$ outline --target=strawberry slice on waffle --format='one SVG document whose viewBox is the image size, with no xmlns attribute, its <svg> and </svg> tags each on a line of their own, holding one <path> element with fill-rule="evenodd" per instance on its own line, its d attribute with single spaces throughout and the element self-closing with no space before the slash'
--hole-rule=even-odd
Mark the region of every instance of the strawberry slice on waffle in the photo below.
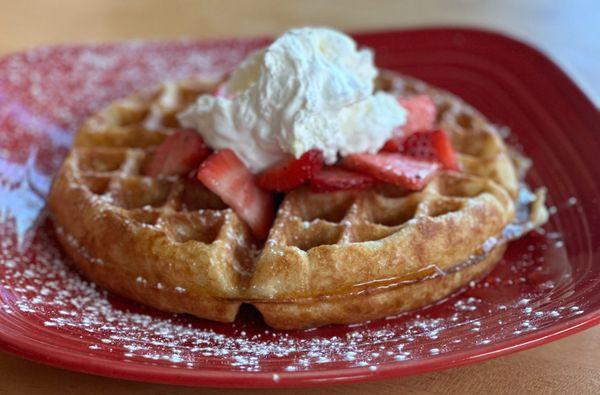
<svg viewBox="0 0 600 395">
<path fill-rule="evenodd" d="M 154 177 L 160 176 L 183 175 L 195 170 L 202 161 L 210 155 L 211 151 L 198 133 L 190 130 L 181 129 L 176 131 L 167 137 L 157 149 L 152 159 L 146 167 L 145 172 L 148 175 Z"/>
<path fill-rule="evenodd" d="M 404 138 L 409 135 L 417 131 L 433 129 L 437 115 L 437 111 L 434 101 L 427 95 L 423 94 L 410 97 L 398 99 L 398 103 L 407 110 L 407 119 L 405 124 L 401 127 L 402 133 L 400 136 L 393 138 L 386 142 L 383 149 L 392 152 L 397 152 Z"/>
<path fill-rule="evenodd" d="M 368 175 L 358 173 L 335 166 L 329 166 L 320 170 L 310 181 L 310 188 L 312 192 L 322 193 L 325 192 L 331 192 L 343 190 L 363 190 L 368 189 L 375 185 L 377 180 Z"/>
<path fill-rule="evenodd" d="M 384 152 L 377 154 L 355 154 L 345 157 L 342 163 L 346 167 L 350 169 L 373 177 L 381 181 L 401 186 L 410 190 L 419 190 L 423 188 L 436 173 L 439 168 L 439 164 L 416 159 L 397 153 L 389 153 Z"/>
<path fill-rule="evenodd" d="M 323 166 L 323 157 L 320 151 L 312 149 L 306 152 L 297 159 L 293 158 L 285 159 L 259 174 L 257 178 L 258 185 L 267 190 L 278 192 L 287 192 L 296 188 L 312 178 Z"/>
<path fill-rule="evenodd" d="M 197 173 L 197 178 L 210 190 L 217 195 L 239 215 L 250 227 L 257 238 L 262 240 L 266 238 L 274 218 L 274 203 L 272 194 L 262 189 L 256 184 L 254 176 L 231 149 L 223 149 L 213 154 L 204 161 L 200 166 Z"/>
</svg>

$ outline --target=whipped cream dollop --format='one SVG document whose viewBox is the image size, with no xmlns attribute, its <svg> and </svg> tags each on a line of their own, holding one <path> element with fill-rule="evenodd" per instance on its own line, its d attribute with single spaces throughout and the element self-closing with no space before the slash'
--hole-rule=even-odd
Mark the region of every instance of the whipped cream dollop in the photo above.
<svg viewBox="0 0 600 395">
<path fill-rule="evenodd" d="M 378 151 L 393 134 L 402 133 L 397 127 L 405 123 L 407 113 L 398 103 L 395 97 L 385 92 L 374 92 L 374 80 L 378 73 L 374 64 L 372 50 L 358 49 L 353 39 L 342 33 L 327 28 L 301 28 L 288 31 L 266 48 L 252 54 L 234 71 L 225 86 L 225 95 L 219 96 L 204 95 L 178 116 L 183 127 L 197 130 L 212 149 L 231 148 L 252 172 L 256 173 L 291 155 L 298 157 L 310 149 L 322 150 L 326 163 L 333 164 L 339 155 Z"/>
</svg>

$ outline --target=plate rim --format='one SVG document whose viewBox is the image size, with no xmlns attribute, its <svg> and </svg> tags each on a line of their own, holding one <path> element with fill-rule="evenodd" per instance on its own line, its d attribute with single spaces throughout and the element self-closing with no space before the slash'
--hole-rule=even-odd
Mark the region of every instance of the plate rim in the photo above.
<svg viewBox="0 0 600 395">
<path fill-rule="evenodd" d="M 94 353 L 83 354 L 66 351 L 58 352 L 45 343 L 42 348 L 22 336 L 7 336 L 7 331 L 0 331 L 0 349 L 12 355 L 43 364 L 72 371 L 112 378 L 171 385 L 199 387 L 242 388 L 293 388 L 366 382 L 402 377 L 449 369 L 484 361 L 540 346 L 580 332 L 600 324 L 600 309 L 596 309 L 577 317 L 573 317 L 552 326 L 488 346 L 480 346 L 475 354 L 471 349 L 413 361 L 400 361 L 376 366 L 377 370 L 372 370 L 367 366 L 331 369 L 319 371 L 302 371 L 290 372 L 282 371 L 275 374 L 268 372 L 229 372 L 159 366 L 148 363 L 143 364 L 124 361 L 110 361 L 96 358 Z M 0 328 L 4 329 L 1 323 Z"/>
<path fill-rule="evenodd" d="M 399 361 L 380 365 L 373 371 L 369 366 L 339 368 L 315 371 L 273 372 L 238 372 L 168 367 L 122 360 L 116 361 L 97 358 L 93 352 L 75 352 L 69 349 L 61 350 L 51 349 L 50 343 L 39 344 L 8 327 L 0 320 L 0 349 L 12 355 L 43 364 L 82 373 L 129 380 L 175 385 L 230 388 L 307 387 L 373 381 L 437 371 L 479 362 L 540 346 L 590 328 L 600 323 L 600 306 L 577 317 L 568 318 L 546 328 L 520 335 L 514 338 L 474 349 L 453 352 L 418 360 Z M 569 84 L 569 90 L 593 109 L 600 121 L 600 112 L 578 84 L 550 57 L 535 46 L 502 32 L 484 28 L 463 27 L 441 25 L 419 28 L 370 30 L 357 32 L 356 36 L 376 36 L 382 34 L 403 34 L 432 32 L 439 32 L 485 35 L 523 48 L 553 68 L 552 72 L 560 76 L 562 84 Z M 167 44 L 184 42 L 199 43 L 220 43 L 259 40 L 263 37 L 197 40 L 184 39 L 174 40 L 132 40 L 108 43 L 102 43 L 44 46 L 0 56 L 0 63 L 14 56 L 41 49 L 64 50 L 83 48 L 95 48 L 133 42 Z"/>
</svg>

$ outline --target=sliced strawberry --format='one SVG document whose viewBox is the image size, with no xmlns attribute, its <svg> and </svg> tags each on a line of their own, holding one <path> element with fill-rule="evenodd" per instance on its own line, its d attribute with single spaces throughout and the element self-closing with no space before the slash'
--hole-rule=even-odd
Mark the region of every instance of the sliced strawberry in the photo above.
<svg viewBox="0 0 600 395">
<path fill-rule="evenodd" d="M 403 127 L 404 132 L 408 134 L 418 130 L 433 128 L 436 118 L 437 113 L 435 104 L 429 95 L 422 94 L 416 96 L 398 99 L 399 104 L 407 110 L 407 121 Z"/>
<path fill-rule="evenodd" d="M 384 145 L 381 150 L 383 151 L 390 152 L 398 152 L 400 149 L 405 138 L 404 134 L 401 136 L 393 137 L 387 141 Z"/>
<path fill-rule="evenodd" d="M 371 188 L 376 182 L 376 180 L 370 176 L 354 172 L 337 167 L 331 166 L 322 169 L 314 175 L 310 182 L 310 188 L 312 192 L 332 192 L 342 190 L 362 190 Z"/>
<path fill-rule="evenodd" d="M 455 152 L 451 144 L 450 139 L 448 135 L 445 131 L 441 129 L 433 132 L 433 144 L 436 151 L 438 161 L 441 163 L 444 168 L 451 170 L 459 170 L 458 162 L 456 157 Z"/>
<path fill-rule="evenodd" d="M 403 154 L 414 158 L 437 162 L 441 164 L 445 169 L 458 170 L 457 160 L 448 135 L 444 130 L 438 129 L 439 130 L 420 131 L 412 134 L 406 137 L 398 151 Z"/>
<path fill-rule="evenodd" d="M 295 158 L 285 159 L 259 174 L 257 180 L 258 185 L 265 189 L 280 192 L 287 192 L 299 186 L 313 177 L 315 173 L 321 169 L 323 165 L 323 158 L 321 152 L 317 150 L 309 150 L 297 159 Z"/>
<path fill-rule="evenodd" d="M 436 107 L 434 101 L 427 95 L 423 94 L 405 98 L 398 99 L 399 104 L 407 110 L 407 118 L 406 122 L 401 128 L 403 132 L 401 136 L 395 137 L 387 141 L 382 150 L 393 152 L 398 151 L 405 136 L 407 136 L 419 130 L 433 129 L 437 113 Z"/>
<path fill-rule="evenodd" d="M 210 190 L 217 195 L 239 215 L 250 227 L 257 238 L 262 239 L 266 238 L 274 217 L 274 207 L 273 196 L 256 185 L 253 175 L 230 149 L 223 149 L 213 154 L 203 162 L 198 169 L 197 178 Z"/>
<path fill-rule="evenodd" d="M 196 132 L 189 130 L 178 130 L 168 136 L 158 148 L 151 161 L 145 168 L 145 173 L 151 177 L 173 175 L 180 175 L 188 173 L 192 170 L 196 169 L 201 162 L 212 152 L 205 144 L 201 136 Z"/>
<path fill-rule="evenodd" d="M 396 153 L 389 153 L 384 152 L 377 154 L 355 154 L 345 157 L 343 161 L 343 165 L 348 168 L 364 174 L 366 174 L 385 182 L 401 186 L 408 189 L 415 190 L 419 190 L 423 188 L 440 167 L 437 163 L 429 162 L 418 160 Z"/>
</svg>

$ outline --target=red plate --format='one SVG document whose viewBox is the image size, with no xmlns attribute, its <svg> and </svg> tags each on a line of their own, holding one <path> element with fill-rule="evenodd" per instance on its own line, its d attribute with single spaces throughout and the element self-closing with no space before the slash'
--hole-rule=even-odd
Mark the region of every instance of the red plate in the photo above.
<svg viewBox="0 0 600 395">
<path fill-rule="evenodd" d="M 153 43 L 135 42 L 113 45 L 44 48 L 10 56 L 0 61 L 0 236 L 0 344 L 9 351 L 40 362 L 84 372 L 138 380 L 187 385 L 251 387 L 303 386 L 369 380 L 419 373 L 479 361 L 552 341 L 600 322 L 600 188 L 598 158 L 600 151 L 600 114 L 573 82 L 541 53 L 521 43 L 496 34 L 465 29 L 427 29 L 358 35 L 358 41 L 375 49 L 379 66 L 410 74 L 461 95 L 496 122 L 511 127 L 510 142 L 519 143 L 535 163 L 529 182 L 548 186 L 552 216 L 543 233 L 535 233 L 512 244 L 504 259 L 489 277 L 466 292 L 426 310 L 358 325 L 327 327 L 309 331 L 273 332 L 248 310 L 232 325 L 157 312 L 108 294 L 85 281 L 67 266 L 68 261 L 57 245 L 44 211 L 44 199 L 52 176 L 67 151 L 77 125 L 88 115 L 113 99 L 165 79 L 200 72 L 219 72 L 232 68 L 253 49 L 266 44 L 264 40 Z"/>
</svg>

